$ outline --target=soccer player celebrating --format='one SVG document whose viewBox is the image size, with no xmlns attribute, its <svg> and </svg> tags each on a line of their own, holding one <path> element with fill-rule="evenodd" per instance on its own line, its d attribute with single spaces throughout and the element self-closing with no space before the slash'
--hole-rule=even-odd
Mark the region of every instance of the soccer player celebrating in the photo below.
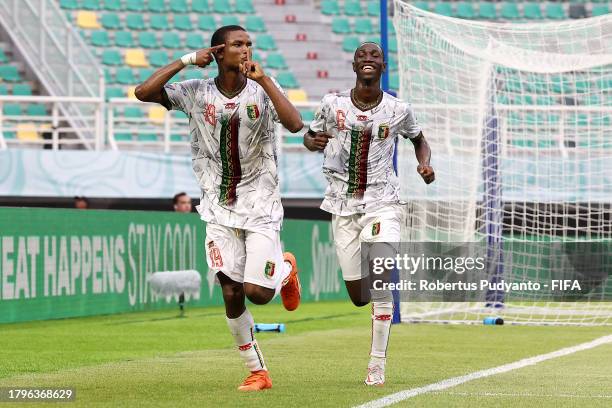
<svg viewBox="0 0 612 408">
<path fill-rule="evenodd" d="M 296 310 L 300 301 L 300 289 L 295 258 L 291 253 L 282 253 L 280 231 L 283 215 L 277 173 L 275 123 L 279 122 L 291 132 L 298 132 L 303 126 L 300 114 L 285 96 L 277 82 L 265 74 L 259 64 L 251 60 L 251 41 L 247 32 L 240 26 L 223 26 L 213 33 L 210 48 L 190 53 L 158 70 L 136 88 L 135 95 L 140 101 L 160 103 L 168 109 L 182 110 L 189 116 L 193 168 L 201 190 L 201 201 L 197 209 L 202 219 L 207 222 L 205 244 L 209 268 L 215 272 L 222 289 L 228 325 L 241 355 L 251 373 L 238 389 L 242 391 L 262 390 L 272 386 L 265 362 L 253 333 L 254 319 L 245 305 L 245 296 L 254 304 L 267 304 L 279 290 L 286 310 Z M 218 75 L 215 79 L 195 80 L 166 84 L 172 77 L 187 65 L 208 66 L 215 59 L 218 63 Z"/>
<path fill-rule="evenodd" d="M 396 139 L 400 135 L 411 140 L 415 147 L 415 153 L 419 163 L 417 170 L 427 185 L 434 181 L 434 172 L 430 164 L 430 148 L 423 135 L 410 105 L 380 90 L 380 78 L 386 67 L 382 49 L 375 43 L 365 42 L 354 53 L 353 69 L 356 74 L 356 84 L 354 88 L 343 92 L 325 95 L 308 132 L 304 136 L 304 144 L 310 151 L 324 151 L 323 172 L 329 182 L 321 208 L 332 214 L 332 227 L 336 250 L 347 290 L 352 301 L 358 307 L 372 302 L 372 339 L 368 372 L 365 383 L 369 385 L 384 385 L 386 354 L 393 310 L 392 292 L 388 290 L 371 290 L 373 278 L 370 274 L 371 248 L 366 255 L 362 245 L 376 243 L 377 250 L 394 258 L 397 248 L 391 244 L 400 242 L 401 209 L 399 203 L 399 182 L 393 167 L 393 157 Z M 385 271 L 378 279 L 389 282 L 390 271 Z"/>
</svg>

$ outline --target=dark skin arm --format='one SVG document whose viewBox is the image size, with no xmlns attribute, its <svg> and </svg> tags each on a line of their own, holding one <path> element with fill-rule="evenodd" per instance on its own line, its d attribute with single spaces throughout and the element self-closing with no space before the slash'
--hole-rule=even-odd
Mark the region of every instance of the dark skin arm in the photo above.
<svg viewBox="0 0 612 408">
<path fill-rule="evenodd" d="M 417 167 L 417 171 L 421 176 L 426 184 L 432 183 L 435 179 L 435 174 L 433 168 L 430 164 L 431 152 L 430 148 L 422 132 L 417 136 L 417 137 L 411 140 L 415 148 L 415 155 L 419 163 Z"/>
<path fill-rule="evenodd" d="M 310 130 L 304 134 L 304 138 L 303 143 L 306 148 L 311 151 L 323 151 L 327 145 L 327 144 L 332 136 L 324 132 L 313 132 Z"/>
</svg>

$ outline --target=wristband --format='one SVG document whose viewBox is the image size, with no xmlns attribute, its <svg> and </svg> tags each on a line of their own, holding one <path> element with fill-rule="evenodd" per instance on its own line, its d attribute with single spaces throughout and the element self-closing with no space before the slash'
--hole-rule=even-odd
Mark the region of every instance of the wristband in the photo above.
<svg viewBox="0 0 612 408">
<path fill-rule="evenodd" d="M 186 54 L 181 57 L 181 60 L 185 66 L 190 65 L 195 65 L 196 59 L 196 52 L 191 52 L 193 53 Z"/>
</svg>

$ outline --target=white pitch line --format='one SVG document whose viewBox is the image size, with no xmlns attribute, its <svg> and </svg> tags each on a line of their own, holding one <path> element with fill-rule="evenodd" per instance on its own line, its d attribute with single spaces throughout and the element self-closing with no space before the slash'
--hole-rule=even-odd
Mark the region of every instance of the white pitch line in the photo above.
<svg viewBox="0 0 612 408">
<path fill-rule="evenodd" d="M 444 390 L 470 381 L 508 372 L 514 370 L 537 364 L 544 361 L 572 354 L 578 352 L 594 348 L 604 344 L 612 343 L 612 335 L 607 335 L 588 342 L 565 348 L 552 352 L 524 359 L 511 363 L 492 368 L 474 372 L 463 376 L 455 377 L 421 387 L 401 391 L 360 405 L 354 408 L 374 408 L 385 407 L 416 396 L 426 393 Z"/>
<path fill-rule="evenodd" d="M 559 398 L 593 398 L 612 399 L 612 395 L 587 395 L 565 394 L 541 394 L 519 393 L 487 393 L 453 392 L 439 392 L 431 392 L 431 394 L 444 395 L 468 396 L 487 397 L 513 397 L 524 398 L 528 397 L 535 398 L 552 398 L 550 397 Z"/>
</svg>

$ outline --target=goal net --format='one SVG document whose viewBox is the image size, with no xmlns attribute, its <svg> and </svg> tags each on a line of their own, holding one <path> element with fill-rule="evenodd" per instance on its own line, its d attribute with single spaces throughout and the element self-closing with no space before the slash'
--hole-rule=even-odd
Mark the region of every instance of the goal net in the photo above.
<svg viewBox="0 0 612 408">
<path fill-rule="evenodd" d="M 417 163 L 410 143 L 400 143 L 398 165 L 406 211 L 402 240 L 412 242 L 477 242 L 487 247 L 487 279 L 492 282 L 539 282 L 540 290 L 487 290 L 477 299 L 457 301 L 458 296 L 432 292 L 424 302 L 402 291 L 401 321 L 420 322 L 480 322 L 486 316 L 502 316 L 506 322 L 525 324 L 612 325 L 612 86 L 612 15 L 560 22 L 500 23 L 455 19 L 423 11 L 405 1 L 395 0 L 394 26 L 397 34 L 400 75 L 400 97 L 412 103 L 432 150 L 432 164 L 436 172 L 436 181 L 427 187 L 415 171 Z M 572 287 L 555 281 L 579 282 L 581 288 Z"/>
</svg>

